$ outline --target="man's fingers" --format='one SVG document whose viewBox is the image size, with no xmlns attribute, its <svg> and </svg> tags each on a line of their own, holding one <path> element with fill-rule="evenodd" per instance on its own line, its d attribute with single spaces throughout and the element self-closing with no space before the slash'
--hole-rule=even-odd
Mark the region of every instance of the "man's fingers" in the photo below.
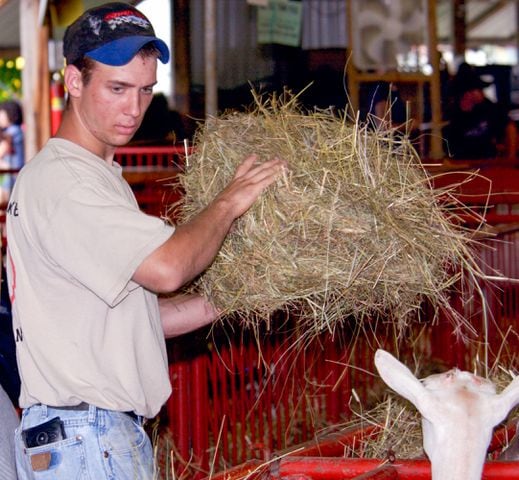
<svg viewBox="0 0 519 480">
<path fill-rule="evenodd" d="M 225 201 L 228 205 L 232 205 L 233 217 L 237 218 L 243 214 L 262 193 L 267 188 L 280 176 L 282 171 L 286 167 L 286 162 L 276 158 L 263 163 L 257 163 L 257 158 L 254 154 L 244 160 L 237 169 L 234 178 L 219 195 L 219 199 Z"/>
<path fill-rule="evenodd" d="M 249 171 L 253 167 L 257 160 L 257 155 L 253 154 L 249 156 L 241 163 L 240 163 L 236 170 L 235 174 L 235 178 L 241 177 L 242 176 Z"/>
<path fill-rule="evenodd" d="M 251 155 L 244 160 L 239 166 L 236 171 L 235 178 L 246 177 L 250 178 L 252 177 L 259 176 L 259 178 L 265 178 L 277 173 L 284 167 L 286 167 L 286 163 L 279 158 L 275 158 L 262 163 L 258 164 L 256 155 Z"/>
</svg>

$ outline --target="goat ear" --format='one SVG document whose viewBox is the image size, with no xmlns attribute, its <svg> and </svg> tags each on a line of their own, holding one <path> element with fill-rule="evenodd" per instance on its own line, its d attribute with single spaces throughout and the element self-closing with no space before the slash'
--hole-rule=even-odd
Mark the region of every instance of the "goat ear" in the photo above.
<svg viewBox="0 0 519 480">
<path fill-rule="evenodd" d="M 420 410 L 425 399 L 429 397 L 428 392 L 422 384 L 405 365 L 388 352 L 379 348 L 375 354 L 375 365 L 381 377 L 387 385 L 402 396 L 410 401 Z"/>
<path fill-rule="evenodd" d="M 497 419 L 496 424 L 505 419 L 508 414 L 519 402 L 519 376 L 516 376 L 512 382 L 498 395 L 496 396 L 496 400 L 497 405 L 494 410 L 495 414 L 494 414 Z"/>
</svg>

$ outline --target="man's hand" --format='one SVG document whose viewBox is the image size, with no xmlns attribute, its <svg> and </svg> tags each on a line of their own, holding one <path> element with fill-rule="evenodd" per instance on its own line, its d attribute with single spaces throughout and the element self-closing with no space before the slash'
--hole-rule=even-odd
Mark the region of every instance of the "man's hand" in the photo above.
<svg viewBox="0 0 519 480">
<path fill-rule="evenodd" d="M 257 155 L 251 155 L 244 160 L 237 168 L 233 179 L 225 189 L 215 198 L 214 202 L 224 202 L 228 203 L 231 210 L 230 215 L 233 220 L 244 214 L 265 189 L 277 179 L 285 166 L 285 162 L 277 158 L 257 165 Z"/>
</svg>

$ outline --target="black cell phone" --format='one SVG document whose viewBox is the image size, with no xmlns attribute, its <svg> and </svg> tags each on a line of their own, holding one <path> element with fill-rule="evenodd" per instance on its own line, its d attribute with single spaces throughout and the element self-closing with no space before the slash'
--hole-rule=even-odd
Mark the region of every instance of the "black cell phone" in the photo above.
<svg viewBox="0 0 519 480">
<path fill-rule="evenodd" d="M 64 424 L 59 417 L 56 417 L 42 424 L 26 429 L 22 431 L 22 438 L 27 448 L 31 448 L 57 442 L 66 438 L 64 428 Z"/>
</svg>

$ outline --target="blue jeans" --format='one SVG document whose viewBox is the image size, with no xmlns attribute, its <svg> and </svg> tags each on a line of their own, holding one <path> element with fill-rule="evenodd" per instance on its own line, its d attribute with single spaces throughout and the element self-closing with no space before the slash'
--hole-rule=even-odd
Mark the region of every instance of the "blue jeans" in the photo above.
<svg viewBox="0 0 519 480">
<path fill-rule="evenodd" d="M 134 418 L 122 412 L 109 411 L 90 406 L 85 410 L 57 409 L 44 405 L 35 405 L 23 411 L 20 425 L 15 433 L 17 471 L 20 480 L 152 480 L 154 475 L 153 451 L 150 440 L 143 428 L 140 417 Z M 26 448 L 21 435 L 22 430 L 41 424 L 59 415 L 64 424 L 65 439 L 57 442 L 31 448 Z"/>
</svg>

